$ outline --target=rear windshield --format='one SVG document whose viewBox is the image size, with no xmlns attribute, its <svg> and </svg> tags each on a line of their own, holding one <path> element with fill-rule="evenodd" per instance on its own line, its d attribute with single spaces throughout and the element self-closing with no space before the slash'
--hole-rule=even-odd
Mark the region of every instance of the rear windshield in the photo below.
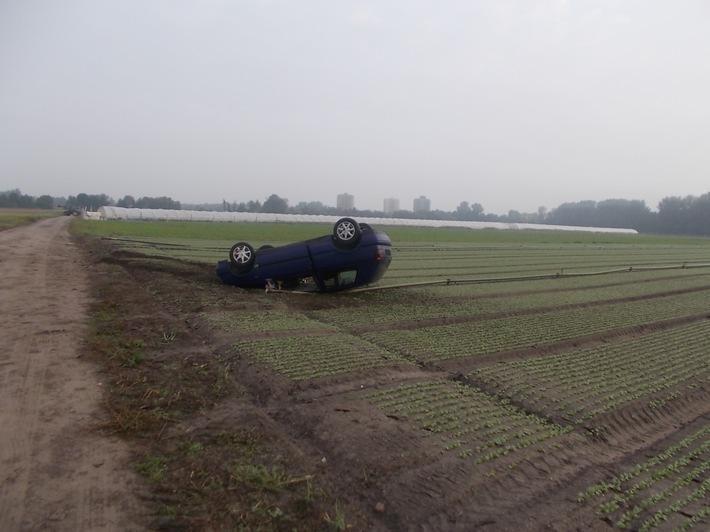
<svg viewBox="0 0 710 532">
<path fill-rule="evenodd" d="M 345 270 L 332 272 L 328 272 L 322 275 L 323 284 L 327 288 L 341 288 L 355 283 L 357 276 L 357 270 L 353 269 Z"/>
</svg>

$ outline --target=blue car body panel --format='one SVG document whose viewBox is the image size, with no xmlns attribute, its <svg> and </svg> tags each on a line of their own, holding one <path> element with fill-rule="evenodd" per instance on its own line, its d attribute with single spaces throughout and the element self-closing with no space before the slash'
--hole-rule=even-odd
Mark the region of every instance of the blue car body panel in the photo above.
<svg viewBox="0 0 710 532">
<path fill-rule="evenodd" d="M 333 236 L 329 235 L 291 244 L 256 251 L 254 263 L 248 271 L 240 272 L 227 260 L 220 260 L 215 271 L 223 283 L 243 287 L 258 287 L 263 288 L 270 282 L 277 284 L 282 283 L 291 289 L 305 279 L 312 278 L 318 290 L 326 292 L 332 292 L 364 285 L 377 281 L 384 275 L 391 261 L 391 241 L 386 234 L 367 227 L 363 230 L 357 243 L 348 249 L 337 244 Z"/>
</svg>

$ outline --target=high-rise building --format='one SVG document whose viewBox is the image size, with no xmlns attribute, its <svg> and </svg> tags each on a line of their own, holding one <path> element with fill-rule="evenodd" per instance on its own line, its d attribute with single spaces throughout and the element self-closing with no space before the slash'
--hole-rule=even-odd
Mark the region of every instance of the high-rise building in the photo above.
<svg viewBox="0 0 710 532">
<path fill-rule="evenodd" d="M 354 196 L 348 193 L 344 193 L 337 196 L 337 209 L 340 211 L 351 211 L 355 209 L 354 202 Z"/>
<path fill-rule="evenodd" d="M 399 199 L 391 198 L 384 199 L 383 209 L 385 216 L 391 216 L 395 212 L 399 210 Z"/>
<path fill-rule="evenodd" d="M 431 203 L 429 199 L 424 196 L 420 196 L 419 198 L 415 198 L 413 202 L 413 213 L 425 213 L 430 211 L 431 207 Z"/>
</svg>

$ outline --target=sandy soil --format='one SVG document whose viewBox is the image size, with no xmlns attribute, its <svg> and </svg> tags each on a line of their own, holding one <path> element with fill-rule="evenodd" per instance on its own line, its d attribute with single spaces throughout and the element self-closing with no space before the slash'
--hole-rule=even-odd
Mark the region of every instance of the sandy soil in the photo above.
<svg viewBox="0 0 710 532">
<path fill-rule="evenodd" d="M 88 283 L 86 269 L 66 230 L 70 218 L 58 217 L 0 233 L 0 313 L 3 323 L 0 333 L 0 405 L 0 530 L 142 530 L 147 511 L 141 498 L 141 479 L 130 469 L 127 444 L 117 438 L 100 434 L 95 430 L 103 418 L 101 378 L 93 364 L 82 357 L 80 343 L 87 323 Z"/>
</svg>

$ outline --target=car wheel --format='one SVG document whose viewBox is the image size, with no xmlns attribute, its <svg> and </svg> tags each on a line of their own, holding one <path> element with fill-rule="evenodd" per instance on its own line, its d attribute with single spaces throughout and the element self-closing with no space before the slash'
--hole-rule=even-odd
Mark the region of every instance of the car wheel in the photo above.
<svg viewBox="0 0 710 532">
<path fill-rule="evenodd" d="M 336 243 L 348 247 L 353 247 L 358 241 L 361 235 L 361 228 L 357 221 L 351 218 L 343 218 L 338 220 L 334 226 L 333 235 Z"/>
<path fill-rule="evenodd" d="M 253 266 L 255 259 L 255 250 L 250 244 L 242 242 L 238 242 L 231 247 L 229 255 L 230 263 L 241 273 L 248 271 Z"/>
</svg>

